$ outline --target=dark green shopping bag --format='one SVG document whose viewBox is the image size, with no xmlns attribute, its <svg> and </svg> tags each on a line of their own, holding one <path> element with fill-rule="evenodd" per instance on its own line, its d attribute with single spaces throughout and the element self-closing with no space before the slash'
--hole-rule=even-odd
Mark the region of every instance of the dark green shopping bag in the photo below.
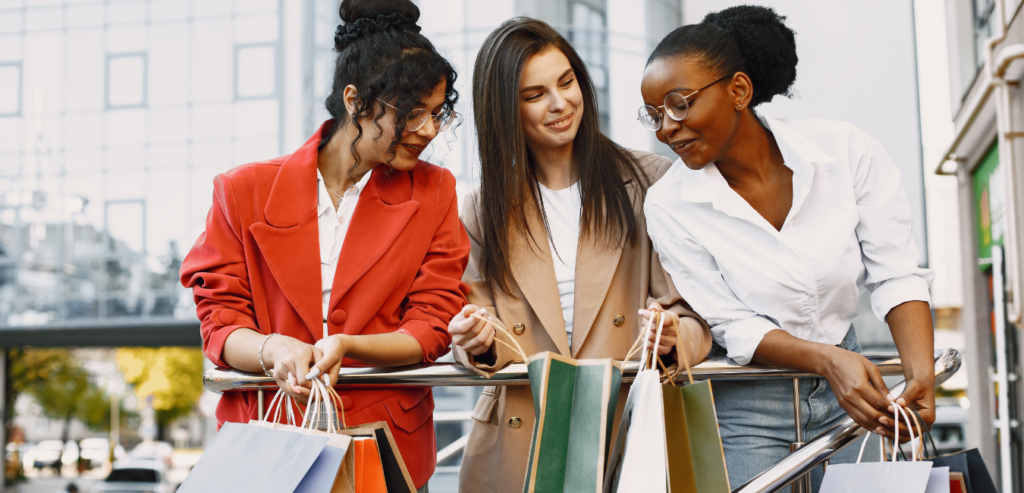
<svg viewBox="0 0 1024 493">
<path fill-rule="evenodd" d="M 548 352 L 532 355 L 527 364 L 536 415 L 524 488 L 524 493 L 543 492 L 597 492 L 604 483 L 605 464 L 621 382 L 621 364 L 610 359 L 596 360 L 576 360 Z"/>
</svg>

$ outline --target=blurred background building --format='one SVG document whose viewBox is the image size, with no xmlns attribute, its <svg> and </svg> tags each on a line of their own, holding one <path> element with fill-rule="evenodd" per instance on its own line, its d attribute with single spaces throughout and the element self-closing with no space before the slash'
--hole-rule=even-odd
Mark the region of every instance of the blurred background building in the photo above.
<svg viewBox="0 0 1024 493">
<path fill-rule="evenodd" d="M 176 281 L 179 263 L 202 230 L 211 201 L 213 176 L 237 165 L 289 153 L 303 143 L 327 116 L 323 106 L 333 75 L 333 40 L 339 0 L 0 0 L 0 347 L 198 347 L 200 340 L 191 296 Z M 879 139 L 900 167 L 913 210 L 921 262 L 938 272 L 933 288 L 937 346 L 965 348 L 989 332 L 985 278 L 967 248 L 966 197 L 953 181 L 930 173 L 954 135 L 949 101 L 960 129 L 972 93 L 984 92 L 987 39 L 1013 20 L 1004 46 L 1021 41 L 1018 0 L 873 0 L 838 2 L 779 0 L 749 2 L 710 0 L 418 0 L 423 31 L 459 70 L 461 127 L 435 140 L 424 157 L 453 171 L 462 196 L 476 186 L 478 174 L 471 107 L 471 74 L 477 50 L 488 33 L 511 16 L 532 16 L 551 22 L 572 42 L 588 65 L 599 94 L 602 128 L 623 146 L 673 155 L 634 120 L 641 102 L 638 87 L 648 54 L 662 37 L 681 24 L 699 22 L 707 12 L 742 3 L 773 5 L 796 32 L 800 61 L 794 99 L 778 99 L 759 109 L 773 117 L 815 117 L 851 121 Z M 993 392 L 987 378 L 996 361 L 981 349 L 977 360 L 942 392 L 949 448 L 983 444 L 996 454 L 986 411 L 994 416 Z M 78 362 L 118 360 L 115 366 L 92 363 L 91 380 L 109 394 L 117 394 L 125 413 L 122 436 L 137 441 L 146 409 L 164 405 L 142 377 L 128 378 L 134 361 L 178 361 L 189 356 L 75 349 Z M 453 492 L 470 412 L 478 390 L 436 389 L 439 468 L 430 489 Z M 207 438 L 216 395 L 196 393 L 190 414 L 178 416 L 161 438 L 189 447 Z M 4 409 L 24 442 L 60 438 L 61 431 L 26 394 Z M 867 311 L 854 325 L 866 350 L 893 351 L 887 328 Z M 995 113 L 983 113 L 974 126 L 990 128 L 960 165 L 971 170 L 995 138 Z M 69 439 L 105 435 L 76 420 Z M 965 436 L 961 423 L 968 406 L 974 423 Z"/>
</svg>

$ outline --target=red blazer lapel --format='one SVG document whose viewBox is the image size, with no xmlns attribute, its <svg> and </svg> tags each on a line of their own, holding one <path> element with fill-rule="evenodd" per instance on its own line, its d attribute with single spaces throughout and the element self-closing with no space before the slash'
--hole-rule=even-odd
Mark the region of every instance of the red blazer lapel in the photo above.
<svg viewBox="0 0 1024 493">
<path fill-rule="evenodd" d="M 382 165 L 374 169 L 365 189 L 360 196 L 341 251 L 338 268 L 335 274 L 329 306 L 332 311 L 354 284 L 370 270 L 397 240 L 419 208 L 419 202 L 412 200 L 413 190 L 412 172 L 397 171 Z"/>
<path fill-rule="evenodd" d="M 322 332 L 322 320 L 319 245 L 318 241 L 316 171 L 319 142 L 323 131 L 334 123 L 330 121 L 324 124 L 305 144 L 283 162 L 273 184 L 264 209 L 266 223 L 256 222 L 249 229 L 259 246 L 261 252 L 275 279 L 289 301 L 305 323 L 315 339 L 320 339 Z"/>
</svg>

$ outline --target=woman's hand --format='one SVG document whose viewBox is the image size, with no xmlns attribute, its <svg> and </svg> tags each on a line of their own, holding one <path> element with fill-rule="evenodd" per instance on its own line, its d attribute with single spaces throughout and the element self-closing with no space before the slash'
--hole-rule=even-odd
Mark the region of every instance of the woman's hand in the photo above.
<svg viewBox="0 0 1024 493">
<path fill-rule="evenodd" d="M 452 343 L 458 346 L 471 355 L 478 356 L 490 350 L 496 333 L 494 327 L 472 316 L 475 313 L 485 317 L 489 316 L 486 310 L 471 304 L 465 306 L 449 323 L 448 330 L 452 337 Z"/>
<path fill-rule="evenodd" d="M 672 353 L 677 342 L 680 325 L 680 320 L 677 314 L 666 310 L 657 302 L 652 302 L 646 309 L 642 309 L 638 311 L 642 318 L 642 326 L 645 327 L 653 315 L 655 317 L 652 325 L 652 329 L 649 335 L 646 344 L 653 347 L 656 342 L 660 342 L 657 349 L 657 355 L 660 356 Z M 657 315 L 659 313 L 663 314 L 665 320 L 660 337 L 660 341 L 656 341 L 657 337 L 657 327 L 660 321 Z"/>
<path fill-rule="evenodd" d="M 321 350 L 311 345 L 287 336 L 277 334 L 268 340 L 264 349 L 265 356 L 273 362 L 275 383 L 291 397 L 299 403 L 305 404 L 310 396 L 311 383 L 303 378 L 314 363 L 323 357 Z"/>
<path fill-rule="evenodd" d="M 900 406 L 917 410 L 921 419 L 926 423 L 920 423 L 928 429 L 935 420 L 935 404 L 934 377 L 926 373 L 924 378 L 913 378 L 908 380 L 903 393 L 898 396 L 887 396 L 890 401 L 895 400 Z M 902 443 L 905 437 L 909 437 L 905 423 L 901 420 L 902 427 L 900 433 Z M 895 411 L 890 403 L 888 409 L 890 416 Z M 920 436 L 920 430 L 915 430 L 915 436 Z M 889 426 L 890 435 L 893 430 L 893 426 Z"/>
<path fill-rule="evenodd" d="M 829 381 L 839 404 L 858 425 L 890 439 L 894 437 L 894 420 L 888 396 L 889 392 L 878 368 L 863 356 L 855 352 L 827 345 L 827 362 L 821 374 Z M 908 437 L 904 428 L 901 432 L 901 437 Z"/>
</svg>

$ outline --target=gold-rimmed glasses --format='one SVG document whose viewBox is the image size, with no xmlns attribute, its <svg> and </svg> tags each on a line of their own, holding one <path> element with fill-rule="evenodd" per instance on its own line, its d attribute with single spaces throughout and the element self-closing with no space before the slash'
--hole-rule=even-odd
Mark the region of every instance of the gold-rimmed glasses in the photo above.
<svg viewBox="0 0 1024 493">
<path fill-rule="evenodd" d="M 649 105 L 642 106 L 638 111 L 638 119 L 643 126 L 649 130 L 653 131 L 657 131 L 661 128 L 662 122 L 662 107 L 669 117 L 676 121 L 682 121 L 688 116 L 689 106 L 689 100 L 698 93 L 716 84 L 733 76 L 733 74 L 722 77 L 684 96 L 678 92 L 671 92 L 664 98 L 662 106 L 656 107 Z"/>
<path fill-rule="evenodd" d="M 406 123 L 406 130 L 413 132 L 420 130 L 426 123 L 428 119 L 433 118 L 436 132 L 440 133 L 450 127 L 453 122 L 457 119 L 457 113 L 453 110 L 444 110 L 436 115 L 431 113 L 426 108 L 414 108 L 408 115 Z M 380 102 L 398 112 L 398 108 L 378 98 L 374 98 Z"/>
</svg>

